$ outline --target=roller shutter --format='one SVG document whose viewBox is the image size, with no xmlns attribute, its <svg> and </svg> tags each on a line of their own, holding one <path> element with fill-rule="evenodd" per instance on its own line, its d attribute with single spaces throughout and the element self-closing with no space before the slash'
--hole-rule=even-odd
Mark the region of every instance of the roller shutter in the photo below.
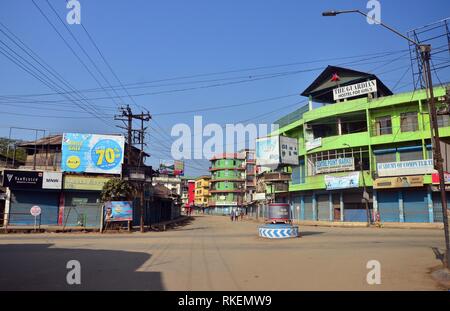
<svg viewBox="0 0 450 311">
<path fill-rule="evenodd" d="M 416 189 L 416 190 L 403 190 L 404 214 L 404 218 L 405 222 L 425 223 L 429 222 L 429 217 L 427 197 L 427 192 L 423 190 Z"/>
<path fill-rule="evenodd" d="M 329 221 L 330 219 L 330 214 L 329 209 L 330 211 L 329 204 L 329 195 L 319 195 L 317 196 L 318 214 L 318 220 L 325 221 Z"/>
<path fill-rule="evenodd" d="M 312 196 L 304 196 L 305 214 L 305 220 L 314 220 L 313 215 L 313 211 Z"/>
<path fill-rule="evenodd" d="M 380 215 L 380 220 L 383 222 L 400 222 L 399 213 L 398 191 L 378 191 L 378 207 Z"/>
<path fill-rule="evenodd" d="M 40 207 L 42 212 L 38 219 L 42 225 L 58 225 L 59 196 L 60 196 L 59 192 L 34 191 L 13 190 L 11 197 L 9 224 L 14 225 L 34 225 L 34 217 L 30 215 L 30 210 L 32 206 L 36 205 Z"/>
</svg>

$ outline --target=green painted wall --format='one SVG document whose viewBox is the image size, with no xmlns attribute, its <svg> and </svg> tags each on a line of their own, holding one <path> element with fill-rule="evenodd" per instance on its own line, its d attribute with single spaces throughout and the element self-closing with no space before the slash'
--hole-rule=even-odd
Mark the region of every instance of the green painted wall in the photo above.
<svg viewBox="0 0 450 311">
<path fill-rule="evenodd" d="M 303 118 L 281 128 L 272 134 L 282 134 L 299 139 L 299 155 L 306 161 L 307 155 L 323 151 L 336 150 L 352 147 L 366 147 L 370 152 L 370 170 L 364 173 L 366 186 L 372 186 L 371 172 L 376 171 L 376 164 L 372 152 L 374 148 L 392 148 L 400 145 L 421 143 L 425 152 L 426 139 L 430 140 L 430 130 L 429 117 L 427 113 L 426 95 L 425 91 L 415 91 L 371 100 L 364 98 L 324 106 L 304 113 Z M 317 123 L 332 118 L 342 117 L 355 112 L 364 112 L 367 117 L 368 129 L 364 132 L 322 138 L 322 146 L 309 151 L 305 150 L 304 124 L 311 122 Z M 325 189 L 324 174 L 314 176 L 307 176 L 304 184 L 290 185 L 290 191 L 314 190 Z M 400 115 L 406 112 L 417 112 L 419 129 L 413 132 L 402 132 L 400 126 Z M 374 130 L 376 119 L 382 116 L 391 116 L 392 128 L 392 134 L 377 136 Z M 446 90 L 442 87 L 435 87 L 434 90 L 436 98 L 445 95 Z M 439 128 L 441 137 L 450 137 L 450 127 Z M 431 183 L 431 176 L 425 176 L 425 183 Z M 340 176 L 348 174 L 344 172 L 328 175 Z M 362 178 L 360 178 L 360 186 L 362 186 Z"/>
</svg>

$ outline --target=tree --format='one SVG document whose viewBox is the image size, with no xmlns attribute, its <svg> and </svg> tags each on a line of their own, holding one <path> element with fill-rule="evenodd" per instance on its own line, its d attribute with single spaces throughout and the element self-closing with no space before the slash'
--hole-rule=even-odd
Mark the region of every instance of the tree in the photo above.
<svg viewBox="0 0 450 311">
<path fill-rule="evenodd" d="M 17 160 L 25 162 L 26 158 L 26 150 L 23 148 L 18 147 L 14 148 L 15 144 L 17 146 L 22 141 L 0 137 L 0 154 L 8 157 L 12 159 L 13 157 Z M 8 145 L 10 146 L 9 151 L 8 150 Z"/>
<path fill-rule="evenodd" d="M 105 183 L 102 190 L 101 194 L 101 198 L 102 202 L 113 201 L 131 201 L 135 195 L 136 191 L 135 187 L 130 183 L 128 181 L 117 178 L 114 178 Z"/>
</svg>

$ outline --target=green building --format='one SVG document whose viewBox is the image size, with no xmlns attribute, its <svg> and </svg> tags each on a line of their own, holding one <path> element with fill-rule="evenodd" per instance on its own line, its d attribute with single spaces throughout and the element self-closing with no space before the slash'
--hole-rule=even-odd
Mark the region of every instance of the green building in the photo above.
<svg viewBox="0 0 450 311">
<path fill-rule="evenodd" d="M 234 153 L 232 154 L 222 154 L 214 156 L 211 160 L 210 173 L 211 171 L 210 201 L 209 205 L 212 209 L 212 213 L 222 215 L 228 215 L 233 209 L 242 207 L 244 203 L 245 187 L 245 172 L 246 168 L 245 163 L 245 154 L 241 153 Z"/>
<path fill-rule="evenodd" d="M 293 203 L 293 217 L 299 220 L 336 221 L 368 221 L 367 207 L 371 218 L 387 222 L 442 222 L 442 216 L 437 175 L 433 168 L 429 115 L 425 90 L 419 90 L 394 95 L 375 75 L 338 67 L 329 66 L 302 94 L 308 98 L 308 104 L 275 122 L 279 125 L 278 134 L 298 138 L 300 165 L 286 169 L 293 174 L 288 192 L 277 193 L 277 201 Z M 450 171 L 450 122 L 448 114 L 438 115 L 445 171 Z M 435 98 L 442 104 L 446 91 L 445 87 L 435 87 Z"/>
</svg>

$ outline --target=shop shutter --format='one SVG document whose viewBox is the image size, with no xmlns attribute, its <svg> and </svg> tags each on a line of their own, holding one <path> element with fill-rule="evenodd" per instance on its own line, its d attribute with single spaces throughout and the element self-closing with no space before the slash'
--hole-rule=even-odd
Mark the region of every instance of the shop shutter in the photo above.
<svg viewBox="0 0 450 311">
<path fill-rule="evenodd" d="M 88 227 L 99 228 L 101 220 L 101 209 L 102 205 L 99 201 L 100 193 L 98 192 L 66 192 L 65 195 L 65 203 L 64 210 L 63 225 L 69 226 L 83 226 Z"/>
<path fill-rule="evenodd" d="M 301 196 L 294 196 L 292 200 L 293 208 L 292 206 L 293 211 L 292 218 L 298 220 L 300 219 L 301 215 Z"/>
<path fill-rule="evenodd" d="M 399 211 L 398 192 L 394 191 L 378 191 L 378 207 L 380 215 L 381 222 L 399 222 L 400 220 L 399 215 Z"/>
<path fill-rule="evenodd" d="M 12 225 L 34 225 L 34 218 L 30 213 L 31 206 L 38 205 L 41 209 L 41 214 L 37 219 L 38 223 L 45 225 L 58 225 L 59 196 L 61 195 L 57 192 L 37 191 L 25 191 L 17 190 L 12 192 L 9 223 Z"/>
<path fill-rule="evenodd" d="M 324 221 L 328 221 L 330 220 L 329 201 L 329 196 L 328 194 L 326 195 L 319 195 L 317 196 L 318 214 L 318 220 Z"/>
<path fill-rule="evenodd" d="M 305 216 L 305 220 L 314 220 L 313 215 L 313 211 L 312 196 L 304 196 L 304 200 Z"/>
<path fill-rule="evenodd" d="M 434 222 L 443 222 L 442 211 L 441 201 L 441 197 L 439 192 L 433 192 L 433 198 L 432 196 L 433 202 L 433 206 Z M 450 192 L 446 192 L 447 196 L 447 206 L 450 207 Z"/>
<path fill-rule="evenodd" d="M 422 190 L 403 190 L 404 214 L 404 218 L 405 222 L 411 222 L 420 223 L 429 222 L 429 218 L 427 198 L 427 192 Z"/>
</svg>

